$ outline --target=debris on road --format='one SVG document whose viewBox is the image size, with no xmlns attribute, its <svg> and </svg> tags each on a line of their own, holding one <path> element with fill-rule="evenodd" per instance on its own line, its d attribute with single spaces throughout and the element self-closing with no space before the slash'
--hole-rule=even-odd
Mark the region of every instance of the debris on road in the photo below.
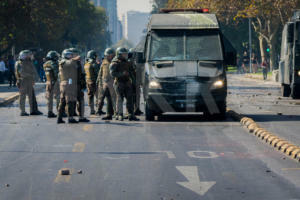
<svg viewBox="0 0 300 200">
<path fill-rule="evenodd" d="M 63 176 L 70 175 L 70 170 L 68 169 L 63 169 L 60 171 L 60 175 L 65 175 Z"/>
</svg>

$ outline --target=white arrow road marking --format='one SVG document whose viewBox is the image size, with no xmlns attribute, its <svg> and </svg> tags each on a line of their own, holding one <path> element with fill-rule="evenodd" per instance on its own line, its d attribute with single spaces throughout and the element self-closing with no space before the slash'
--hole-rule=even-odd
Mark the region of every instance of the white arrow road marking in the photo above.
<svg viewBox="0 0 300 200">
<path fill-rule="evenodd" d="M 198 168 L 195 166 L 176 166 L 177 170 L 178 170 L 186 177 L 188 181 L 186 182 L 177 182 L 177 184 L 189 189 L 194 192 L 202 196 L 214 185 L 217 183 L 213 181 L 211 182 L 201 182 L 198 173 Z"/>
</svg>

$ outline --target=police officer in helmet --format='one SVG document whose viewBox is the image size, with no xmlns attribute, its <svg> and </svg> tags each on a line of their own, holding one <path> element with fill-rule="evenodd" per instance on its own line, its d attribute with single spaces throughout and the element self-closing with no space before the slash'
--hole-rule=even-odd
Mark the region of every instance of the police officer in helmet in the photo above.
<svg viewBox="0 0 300 200">
<path fill-rule="evenodd" d="M 78 83 L 77 85 L 78 77 L 78 68 L 77 61 L 73 60 L 73 54 L 69 49 L 65 49 L 62 53 L 62 59 L 59 64 L 60 89 L 60 100 L 58 116 L 57 122 L 58 124 L 63 123 L 65 123 L 62 118 L 63 118 L 63 114 L 66 106 L 67 104 L 68 112 L 68 122 L 71 123 L 79 123 L 72 117 L 74 117 L 74 113 L 76 105 L 77 95 L 77 91 Z"/>
<path fill-rule="evenodd" d="M 128 62 L 128 51 L 127 49 L 123 47 L 119 47 L 116 52 L 116 57 L 115 57 L 110 65 L 110 72 L 111 76 L 115 79 L 114 81 L 114 85 L 115 91 L 117 96 L 116 105 L 117 120 L 123 121 L 123 101 L 125 97 L 126 99 L 126 105 L 128 112 L 128 119 L 131 121 L 135 121 L 139 120 L 139 119 L 135 117 L 134 112 L 133 104 L 132 85 L 132 66 L 130 62 Z"/>
<path fill-rule="evenodd" d="M 84 68 L 85 73 L 86 83 L 88 98 L 88 104 L 90 107 L 90 113 L 91 115 L 95 114 L 94 97 L 98 98 L 97 97 L 97 84 L 96 84 L 98 72 L 100 67 L 98 63 L 97 62 L 97 55 L 96 51 L 92 50 L 87 53 L 87 59 Z"/>
<path fill-rule="evenodd" d="M 43 115 L 42 114 L 38 109 L 34 88 L 35 81 L 38 77 L 38 75 L 34 66 L 33 61 L 33 53 L 29 50 L 24 50 L 19 53 L 19 60 L 16 62 L 15 67 L 16 71 L 17 87 L 18 85 L 20 95 L 19 100 L 19 104 L 21 112 L 20 115 L 23 116 L 27 116 L 29 115 L 25 110 L 25 106 L 26 96 L 28 96 L 30 107 L 30 115 Z"/>
<path fill-rule="evenodd" d="M 109 67 L 115 55 L 115 51 L 111 48 L 107 48 L 104 53 L 105 58 L 103 60 L 98 76 L 97 81 L 98 85 L 100 94 L 99 95 L 98 113 L 100 113 L 102 110 L 104 104 L 104 100 L 106 97 L 107 103 L 107 113 L 106 117 L 101 118 L 104 120 L 111 120 L 114 114 L 116 106 L 116 96 L 115 91 L 113 86 L 114 80 L 111 75 Z"/>
<path fill-rule="evenodd" d="M 48 110 L 48 118 L 53 118 L 57 117 L 53 112 L 53 96 L 56 100 L 56 109 L 58 110 L 60 96 L 59 98 L 59 82 L 58 78 L 59 70 L 59 60 L 58 62 L 60 55 L 55 51 L 49 51 L 46 57 L 46 61 L 43 66 L 46 76 L 47 81 L 46 84 L 46 95 Z"/>
<path fill-rule="evenodd" d="M 70 48 L 69 51 L 72 52 L 72 60 L 75 61 L 75 62 L 77 66 L 77 101 L 77 110 L 79 114 L 79 121 L 77 122 L 88 122 L 91 121 L 84 117 L 85 106 L 84 99 L 84 90 L 86 87 L 85 76 L 81 63 L 80 53 L 78 49 L 74 48 Z M 74 112 L 75 114 L 75 109 Z"/>
</svg>

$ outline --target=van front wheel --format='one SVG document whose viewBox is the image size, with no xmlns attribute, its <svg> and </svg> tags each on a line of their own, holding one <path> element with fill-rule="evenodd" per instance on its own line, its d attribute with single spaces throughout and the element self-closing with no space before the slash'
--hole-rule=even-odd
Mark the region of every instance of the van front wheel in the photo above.
<svg viewBox="0 0 300 200">
<path fill-rule="evenodd" d="M 291 89 L 289 85 L 285 84 L 282 84 L 281 87 L 281 93 L 283 97 L 289 97 L 291 93 Z"/>
</svg>

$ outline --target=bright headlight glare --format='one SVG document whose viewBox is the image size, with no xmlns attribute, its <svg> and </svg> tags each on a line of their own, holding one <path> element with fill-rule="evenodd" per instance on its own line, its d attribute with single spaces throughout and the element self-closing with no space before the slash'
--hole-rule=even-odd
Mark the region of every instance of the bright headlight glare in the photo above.
<svg viewBox="0 0 300 200">
<path fill-rule="evenodd" d="M 151 81 L 149 84 L 149 88 L 154 89 L 160 89 L 161 88 L 160 84 L 156 81 Z"/>
<path fill-rule="evenodd" d="M 213 85 L 214 87 L 219 88 L 220 88 L 224 86 L 224 82 L 221 80 L 216 81 Z"/>
<path fill-rule="evenodd" d="M 300 76 L 300 69 L 298 72 L 298 76 Z"/>
</svg>

